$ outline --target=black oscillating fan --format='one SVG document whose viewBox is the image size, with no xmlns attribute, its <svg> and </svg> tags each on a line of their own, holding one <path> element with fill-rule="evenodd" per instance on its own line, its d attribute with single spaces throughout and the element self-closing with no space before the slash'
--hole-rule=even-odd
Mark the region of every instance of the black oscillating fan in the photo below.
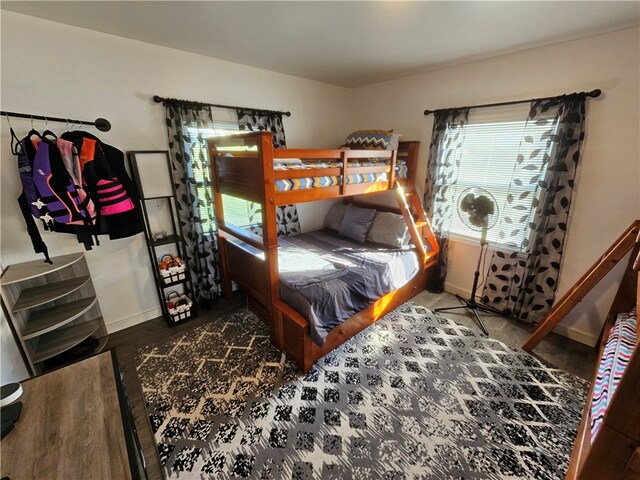
<svg viewBox="0 0 640 480">
<path fill-rule="evenodd" d="M 458 213 L 463 223 L 472 230 L 481 231 L 480 242 L 481 247 L 476 270 L 474 274 L 474 279 L 470 299 L 466 300 L 456 294 L 456 296 L 462 303 L 462 305 L 435 309 L 436 312 L 451 310 L 462 308 L 470 310 L 474 315 L 481 329 L 485 335 L 489 335 L 481 319 L 476 311 L 478 309 L 488 312 L 500 314 L 502 313 L 490 307 L 475 301 L 476 292 L 480 273 L 480 267 L 484 249 L 487 244 L 486 238 L 488 230 L 496 225 L 499 213 L 497 202 L 491 193 L 482 188 L 476 187 L 472 187 L 464 190 L 460 195 L 458 201 Z"/>
</svg>

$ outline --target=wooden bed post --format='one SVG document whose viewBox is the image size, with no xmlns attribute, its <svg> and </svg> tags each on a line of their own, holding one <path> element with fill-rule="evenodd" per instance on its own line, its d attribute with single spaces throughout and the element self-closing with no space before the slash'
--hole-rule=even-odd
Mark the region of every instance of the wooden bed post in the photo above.
<svg viewBox="0 0 640 480">
<path fill-rule="evenodd" d="M 282 333 L 281 320 L 272 304 L 280 299 L 279 288 L 278 249 L 278 231 L 275 195 L 275 176 L 273 163 L 273 141 L 271 132 L 261 132 L 259 142 L 259 155 L 263 160 L 262 164 L 264 181 L 263 185 L 262 220 L 263 238 L 265 258 L 265 266 L 271 303 L 268 307 L 268 313 L 271 319 L 273 342 L 279 347 L 282 343 Z"/>
<path fill-rule="evenodd" d="M 219 188 L 219 181 L 217 168 L 215 168 L 215 164 L 218 153 L 214 143 L 208 143 L 209 147 L 209 158 L 214 200 L 214 212 L 217 223 L 224 224 L 224 213 L 222 199 L 222 195 Z M 233 295 L 232 288 L 232 282 L 229 276 L 229 270 L 228 259 L 226 249 L 226 239 L 221 236 L 219 230 L 216 229 L 216 235 L 221 267 L 221 278 L 223 294 L 227 300 L 231 299 Z"/>
</svg>

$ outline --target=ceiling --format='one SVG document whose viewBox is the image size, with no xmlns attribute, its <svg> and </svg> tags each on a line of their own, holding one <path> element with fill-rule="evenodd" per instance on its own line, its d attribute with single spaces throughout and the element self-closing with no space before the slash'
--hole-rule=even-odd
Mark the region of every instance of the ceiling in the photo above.
<svg viewBox="0 0 640 480">
<path fill-rule="evenodd" d="M 220 1 L 210 2 L 173 1 L 52 1 L 1 1 L 3 9 L 238 63 L 346 87 L 355 87 L 467 61 L 630 27 L 639 24 L 640 2 L 594 1 L 452 1 L 406 2 L 402 1 L 366 2 L 291 1 L 281 2 Z"/>
</svg>

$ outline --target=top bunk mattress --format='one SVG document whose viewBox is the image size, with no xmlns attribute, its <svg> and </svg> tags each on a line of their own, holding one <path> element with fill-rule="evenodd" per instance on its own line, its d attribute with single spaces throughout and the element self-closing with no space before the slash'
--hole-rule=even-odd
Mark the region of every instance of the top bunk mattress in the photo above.
<svg viewBox="0 0 640 480">
<path fill-rule="evenodd" d="M 328 187 L 342 184 L 342 175 L 336 175 L 334 176 L 312 176 L 300 178 L 288 179 L 275 179 L 276 191 L 280 192 L 293 190 Z M 342 161 L 328 162 L 324 162 L 313 160 L 307 160 L 293 159 L 291 160 L 278 160 L 274 161 L 274 171 L 293 170 L 297 170 L 329 168 L 342 168 Z M 372 182 L 385 181 L 389 181 L 389 174 L 384 172 L 374 172 L 376 173 L 354 174 L 347 174 L 346 184 L 367 183 Z M 362 167 L 383 166 L 391 164 L 388 160 L 367 159 L 358 161 L 350 160 L 348 164 L 348 168 L 355 167 Z M 408 169 L 405 160 L 398 160 L 396 163 L 396 177 L 401 178 L 406 178 Z"/>
<path fill-rule="evenodd" d="M 346 240 L 330 230 L 321 230 L 279 240 L 278 258 L 280 279 L 280 293 L 283 300 L 309 321 L 311 339 L 321 347 L 329 331 L 360 311 L 366 308 L 383 296 L 403 286 L 419 272 L 418 258 L 413 248 L 396 249 L 369 243 L 363 245 Z"/>
</svg>

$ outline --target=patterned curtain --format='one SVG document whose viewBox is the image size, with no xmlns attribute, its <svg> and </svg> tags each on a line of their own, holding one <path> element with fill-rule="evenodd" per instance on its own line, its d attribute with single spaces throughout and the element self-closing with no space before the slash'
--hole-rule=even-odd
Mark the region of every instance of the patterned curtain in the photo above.
<svg viewBox="0 0 640 480">
<path fill-rule="evenodd" d="M 524 320 L 537 320 L 543 317 L 553 304 L 557 285 L 575 177 L 579 159 L 581 143 L 584 137 L 585 95 L 575 94 L 549 100 L 532 102 L 530 111 L 511 179 L 511 186 L 536 184 L 535 191 L 530 194 L 507 195 L 506 202 L 502 207 L 501 221 L 497 226 L 499 240 L 509 248 L 494 250 L 483 290 L 482 301 L 510 316 Z M 534 125 L 548 125 L 548 129 L 538 138 L 533 137 L 526 127 Z M 509 239 L 516 237 L 521 238 L 524 230 L 524 240 L 518 243 Z"/>
<path fill-rule="evenodd" d="M 221 292 L 218 251 L 216 235 L 210 226 L 215 225 L 214 208 L 206 141 L 200 130 L 213 128 L 213 118 L 210 108 L 194 107 L 190 108 L 166 106 L 166 123 L 168 130 L 169 146 L 173 170 L 173 177 L 177 195 L 178 215 L 187 254 L 186 260 L 193 284 L 195 300 L 204 308 L 208 308 Z M 192 136 L 194 126 L 198 131 L 197 136 Z M 194 168 L 198 173 L 198 179 L 194 173 Z"/>
<path fill-rule="evenodd" d="M 444 286 L 447 270 L 447 257 L 451 219 L 456 210 L 456 206 L 453 197 L 454 191 L 453 186 L 457 184 L 462 149 L 461 147 L 464 140 L 464 127 L 468 119 L 469 109 L 449 110 L 435 113 L 428 166 L 427 178 L 423 202 L 427 213 L 431 220 L 440 249 L 438 264 L 432 268 L 427 289 L 432 292 L 440 293 L 444 291 Z"/>
<path fill-rule="evenodd" d="M 237 109 L 238 121 L 240 130 L 259 131 L 271 131 L 273 135 L 273 144 L 274 148 L 286 148 L 286 141 L 282 115 L 277 113 L 257 110 L 241 109 Z M 281 206 L 276 207 L 276 214 L 279 236 L 289 236 L 301 233 L 299 219 L 297 209 L 293 203 L 289 205 Z M 262 235 L 262 230 L 261 226 L 253 226 L 252 231 L 258 235 Z M 255 209 L 254 215 L 259 219 L 259 206 L 252 204 Z"/>
</svg>

